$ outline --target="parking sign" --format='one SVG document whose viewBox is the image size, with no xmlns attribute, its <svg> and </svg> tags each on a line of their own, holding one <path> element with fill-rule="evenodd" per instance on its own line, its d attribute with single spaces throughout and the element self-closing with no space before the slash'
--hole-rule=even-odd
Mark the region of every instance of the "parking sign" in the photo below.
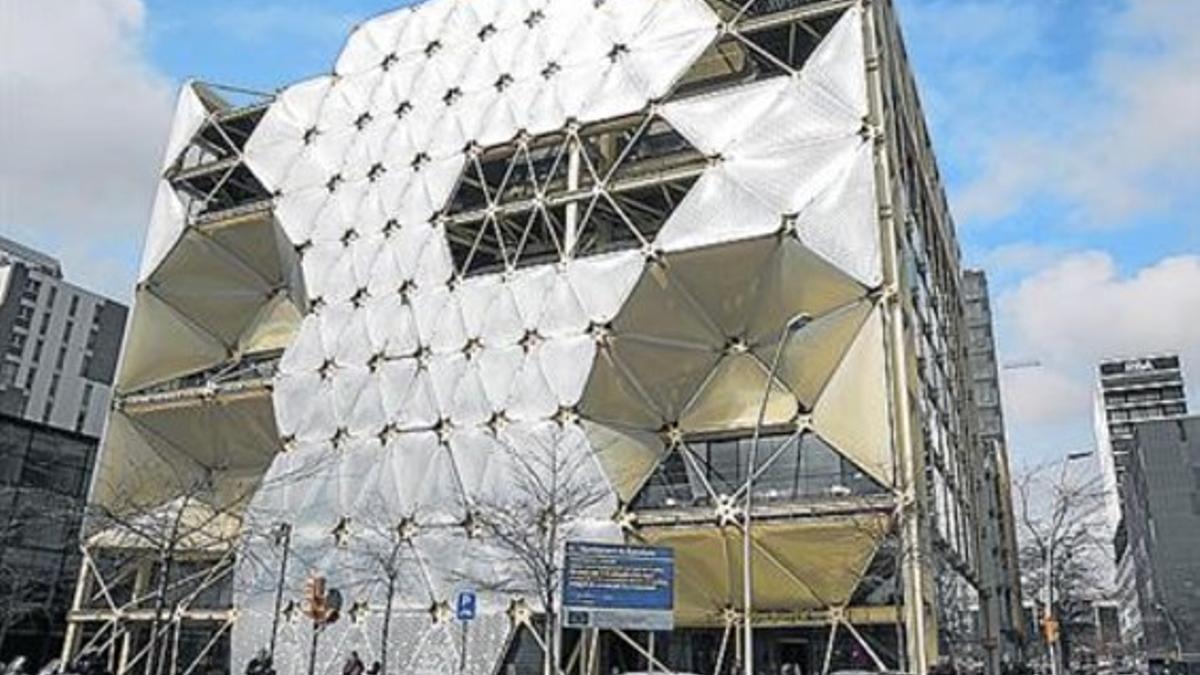
<svg viewBox="0 0 1200 675">
<path fill-rule="evenodd" d="M 458 621 L 463 622 L 471 621 L 476 618 L 477 608 L 477 596 L 475 591 L 468 590 L 459 592 L 456 599 L 456 616 Z"/>
</svg>

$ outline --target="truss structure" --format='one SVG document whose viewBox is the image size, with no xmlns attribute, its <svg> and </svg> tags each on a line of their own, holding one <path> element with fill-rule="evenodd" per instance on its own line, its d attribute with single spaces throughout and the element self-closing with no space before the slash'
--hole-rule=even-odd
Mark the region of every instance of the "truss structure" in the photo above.
<svg viewBox="0 0 1200 675">
<path fill-rule="evenodd" d="M 577 537 L 672 546 L 679 564 L 675 619 L 682 630 L 719 636 L 719 658 L 702 666 L 717 675 L 744 658 L 739 625 L 812 629 L 823 673 L 865 653 L 875 666 L 924 672 L 938 647 L 930 560 L 935 546 L 972 575 L 973 465 L 957 322 L 957 252 L 890 4 L 882 0 L 432 0 L 369 20 L 354 31 L 331 74 L 291 85 L 271 99 L 232 108 L 203 84 L 186 86 L 170 141 L 94 499 L 170 506 L 203 484 L 203 506 L 239 522 L 230 610 L 217 630 L 231 639 L 233 670 L 269 644 L 279 673 L 334 672 L 350 648 L 403 673 L 493 673 L 545 645 L 534 627 L 545 607 L 477 524 L 536 455 L 576 457 L 603 495 L 568 524 Z M 324 630 L 317 651 L 299 610 L 305 579 L 316 573 L 346 592 L 347 619 Z M 464 577 L 511 581 L 480 593 L 480 617 L 467 633 L 451 620 L 449 602 Z M 586 633 L 565 654 L 571 672 L 598 673 L 602 638 Z M 606 639 L 662 669 L 696 670 L 619 631 Z M 742 600 L 742 521 L 753 521 L 750 605 Z M 99 620 L 84 610 L 95 585 L 81 583 L 76 623 Z M 405 583 L 377 568 L 381 548 Z M 110 601 L 108 618 L 137 616 Z M 763 448 L 752 465 L 746 447 L 757 437 Z M 85 568 L 106 592 L 99 565 Z"/>
<path fill-rule="evenodd" d="M 242 162 L 245 144 L 270 104 L 271 97 L 192 81 L 181 92 L 163 166 L 114 398 L 91 493 L 94 512 L 85 539 L 85 559 L 69 624 L 66 655 L 92 650 L 104 654 L 115 673 L 144 669 L 152 648 L 146 636 L 154 631 L 158 645 L 172 645 L 166 652 L 171 673 L 192 672 L 216 661 L 226 661 L 233 614 L 229 592 L 244 503 L 282 445 L 274 421 L 270 387 L 281 353 L 290 341 L 305 307 L 297 256 L 271 216 L 272 198 Z M 164 551 L 170 552 L 172 570 L 162 587 Z"/>
</svg>

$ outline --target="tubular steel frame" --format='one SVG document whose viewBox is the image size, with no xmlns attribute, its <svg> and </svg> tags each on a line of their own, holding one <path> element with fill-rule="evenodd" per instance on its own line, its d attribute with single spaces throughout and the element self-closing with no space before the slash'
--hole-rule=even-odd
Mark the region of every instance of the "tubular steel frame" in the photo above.
<svg viewBox="0 0 1200 675">
<path fill-rule="evenodd" d="M 751 39 L 759 32 L 785 27 L 812 32 L 805 20 L 829 16 L 855 6 L 863 6 L 870 112 L 865 127 L 875 143 L 876 181 L 885 275 L 886 336 L 894 444 L 897 450 L 899 490 L 876 499 L 858 499 L 818 506 L 802 505 L 747 510 L 749 519 L 801 518 L 852 513 L 889 513 L 901 536 L 900 572 L 904 596 L 903 607 L 854 607 L 846 603 L 801 617 L 755 617 L 753 607 L 747 608 L 754 621 L 770 625 L 804 625 L 829 627 L 823 673 L 829 673 L 838 632 L 844 630 L 881 670 L 890 667 L 854 624 L 891 624 L 900 610 L 904 641 L 903 668 L 925 674 L 937 652 L 931 638 L 937 634 L 929 577 L 933 535 L 927 515 L 924 455 L 913 428 L 909 392 L 915 385 L 907 369 L 913 336 L 907 328 L 901 256 L 911 247 L 906 232 L 911 215 L 902 194 L 906 178 L 897 167 L 909 160 L 919 167 L 924 189 L 940 194 L 931 156 L 904 157 L 911 148 L 926 148 L 927 144 L 900 141 L 899 133 L 923 138 L 920 107 L 904 61 L 893 9 L 889 0 L 823 0 L 760 15 L 747 13 L 757 0 L 745 0 L 724 25 L 719 43 L 731 43 L 794 78 L 799 71 Z M 262 103 L 211 115 L 197 134 L 209 145 L 197 161 L 169 168 L 166 178 L 193 198 L 188 205 L 189 228 L 221 227 L 271 211 L 272 196 L 238 180 L 237 172 L 244 167 L 238 132 L 225 127 L 262 113 L 266 104 Z M 122 579 L 105 579 L 91 549 L 86 546 L 64 651 L 64 663 L 81 650 L 99 646 L 115 654 L 121 642 L 117 675 L 128 673 L 145 655 L 145 650 L 130 655 L 129 629 L 151 619 L 133 606 L 154 596 L 146 594 L 119 605 L 109 588 Z M 117 400 L 117 407 L 200 406 L 214 397 L 265 394 L 275 357 L 259 363 L 227 362 L 188 381 L 181 380 Z M 612 202 L 609 193 L 667 184 L 699 176 L 713 158 L 699 158 L 695 163 L 615 181 L 614 176 L 629 147 L 606 173 L 587 165 L 593 183 L 604 187 L 600 194 L 575 186 L 549 197 L 510 204 L 489 203 L 488 208 L 443 217 L 446 224 L 481 223 L 502 213 L 530 212 L 556 206 L 577 207 L 589 201 L 588 213 L 602 197 Z M 236 610 L 208 611 L 182 606 L 159 631 L 178 642 L 183 622 L 215 623 L 215 631 L 197 659 L 187 664 L 171 663 L 170 672 L 190 675 L 220 638 L 232 628 Z M 727 661 L 752 662 L 739 628 L 748 629 L 749 617 L 732 607 L 725 612 L 716 675 Z M 935 222 L 925 224 L 938 235 L 930 250 L 910 251 L 920 257 L 958 261 L 952 226 L 943 203 L 934 203 Z M 598 635 L 594 632 L 570 654 L 565 671 L 594 675 L 599 667 Z M 222 580 L 231 570 L 232 548 L 213 564 L 193 597 Z M 613 633 L 663 672 L 673 672 L 654 652 L 620 630 Z M 577 130 L 566 129 L 564 137 L 573 164 L 581 142 Z M 528 628 L 536 643 L 545 650 L 540 633 L 526 617 L 513 620 L 519 629 Z M 654 111 L 639 117 L 632 146 L 654 119 Z M 84 623 L 102 626 L 84 645 L 78 645 Z M 655 525 L 656 514 L 638 514 L 638 526 Z M 952 281 L 939 280 L 952 297 L 958 290 Z M 105 609 L 86 608 L 97 597 L 105 600 Z M 218 211 L 208 210 L 222 199 L 231 205 Z M 857 575 L 860 582 L 867 574 L 870 561 Z M 790 581 L 804 587 L 804 581 L 790 573 Z"/>
</svg>

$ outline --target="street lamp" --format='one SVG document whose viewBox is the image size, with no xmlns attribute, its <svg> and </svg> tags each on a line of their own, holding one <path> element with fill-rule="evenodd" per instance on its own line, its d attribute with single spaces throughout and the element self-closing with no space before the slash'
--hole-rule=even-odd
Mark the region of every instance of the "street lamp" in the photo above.
<svg viewBox="0 0 1200 675">
<path fill-rule="evenodd" d="M 1059 675 L 1060 671 L 1059 654 L 1056 646 L 1060 638 L 1054 613 L 1054 586 L 1052 582 L 1056 544 L 1053 535 L 1047 543 L 1044 568 L 1044 589 L 1045 607 L 1043 617 L 1043 623 L 1047 644 L 1051 675 Z M 1069 464 L 1073 461 L 1087 458 L 1093 455 L 1092 450 L 1069 453 L 1062 462 L 1056 488 L 1058 492 L 1056 499 L 1062 499 L 1061 493 L 1066 480 L 1066 472 Z"/>
<path fill-rule="evenodd" d="M 784 326 L 774 353 L 761 400 L 754 429 L 750 454 L 748 460 L 746 481 L 743 489 L 745 493 L 745 505 L 743 523 L 743 580 L 744 602 L 744 675 L 753 675 L 754 659 L 752 618 L 752 548 L 751 529 L 753 498 L 753 482 L 757 467 L 758 454 L 764 420 L 784 347 L 789 338 L 812 320 L 808 313 L 799 313 L 790 318 Z"/>
<path fill-rule="evenodd" d="M 288 523 L 281 523 L 272 531 L 273 543 L 283 549 L 276 586 L 269 652 L 272 663 L 274 662 L 280 615 L 289 559 L 292 526 Z"/>
</svg>

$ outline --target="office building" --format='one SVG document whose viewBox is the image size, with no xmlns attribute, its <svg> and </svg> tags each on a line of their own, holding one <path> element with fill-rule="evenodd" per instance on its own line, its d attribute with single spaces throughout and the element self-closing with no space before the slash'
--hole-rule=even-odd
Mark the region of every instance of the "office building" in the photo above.
<svg viewBox="0 0 1200 675">
<path fill-rule="evenodd" d="M 97 445 L 95 438 L 0 413 L 0 662 L 8 662 L 21 655 L 30 666 L 39 666 L 59 655 L 80 561 L 78 542 L 80 521 Z"/>
<path fill-rule="evenodd" d="M 1122 486 L 1126 545 L 1119 566 L 1134 588 L 1122 598 L 1123 602 L 1136 604 L 1136 611 L 1127 613 L 1136 623 L 1123 627 L 1129 646 L 1146 657 L 1148 666 L 1185 662 L 1188 670 L 1173 670 L 1169 672 L 1200 673 L 1200 415 L 1134 423 Z"/>
<path fill-rule="evenodd" d="M 1114 584 L 1119 605 L 1122 639 L 1130 653 L 1137 653 L 1144 646 L 1142 603 L 1138 600 L 1140 588 L 1144 587 L 1148 560 L 1146 551 L 1140 549 L 1144 540 L 1130 538 L 1129 525 L 1123 516 L 1123 495 L 1129 458 L 1134 451 L 1134 425 L 1140 421 L 1171 418 L 1187 414 L 1187 403 L 1181 363 L 1177 355 L 1158 355 L 1141 358 L 1115 359 L 1101 363 L 1098 369 L 1098 386 L 1096 391 L 1094 422 L 1102 475 L 1107 520 L 1112 530 L 1115 565 Z"/>
<path fill-rule="evenodd" d="M 554 573 L 532 573 L 496 523 L 533 489 L 574 492 L 574 509 L 516 509 L 515 517 L 542 516 L 525 530 L 672 548 L 677 566 L 673 632 L 650 648 L 650 658 L 688 672 L 726 672 L 750 660 L 758 671 L 885 666 L 924 674 L 939 654 L 942 581 L 978 596 L 994 549 L 979 546 L 982 449 L 974 438 L 959 249 L 892 3 L 880 0 L 627 0 L 434 0 L 373 18 L 354 30 L 331 75 L 321 75 L 254 102 L 197 82 L 183 88 L 170 138 L 93 498 L 117 510 L 190 525 L 176 548 L 218 559 L 210 587 L 227 586 L 203 606 L 188 596 L 140 613 L 95 592 L 122 583 L 139 606 L 176 584 L 161 548 L 146 551 L 137 573 L 113 580 L 103 565 L 83 571 L 68 652 L 104 644 L 120 672 L 162 657 L 185 663 L 222 653 L 240 673 L 257 650 L 271 646 L 279 673 L 335 670 L 349 648 L 399 673 L 506 672 L 538 659 L 536 629 Z M 616 633 L 571 630 L 562 657 L 595 672 L 645 670 L 644 657 Z M 343 593 L 343 618 L 314 637 L 301 608 L 312 575 Z M 138 550 L 118 528 L 96 528 L 86 538 L 93 557 Z M 478 614 L 466 631 L 450 604 L 465 582 L 479 589 Z M 205 629 L 218 648 L 202 650 Z"/>
<path fill-rule="evenodd" d="M 1187 411 L 1186 395 L 1180 361 L 1177 355 L 1160 355 L 1147 357 L 1109 360 L 1101 363 L 1098 369 L 1098 385 L 1095 396 L 1094 425 L 1102 472 L 1109 523 L 1116 531 L 1121 521 L 1121 490 L 1134 422 L 1184 415 Z"/>
<path fill-rule="evenodd" d="M 0 412 L 94 437 L 99 437 L 107 410 L 127 312 L 125 306 L 66 282 L 58 261 L 0 236 L 0 366 Z"/>
<path fill-rule="evenodd" d="M 980 547 L 990 553 L 981 557 L 981 582 L 985 591 L 995 598 L 994 602 L 984 604 L 980 609 L 991 611 L 981 617 L 983 638 L 991 658 L 1002 663 L 1021 663 L 1026 637 L 1021 604 L 1022 600 L 1009 453 L 1005 432 L 992 310 L 986 274 L 982 271 L 966 270 L 963 275 L 968 360 L 971 378 L 971 392 L 974 405 L 976 441 L 984 463 L 978 477 L 981 483 L 979 491 Z"/>
</svg>

